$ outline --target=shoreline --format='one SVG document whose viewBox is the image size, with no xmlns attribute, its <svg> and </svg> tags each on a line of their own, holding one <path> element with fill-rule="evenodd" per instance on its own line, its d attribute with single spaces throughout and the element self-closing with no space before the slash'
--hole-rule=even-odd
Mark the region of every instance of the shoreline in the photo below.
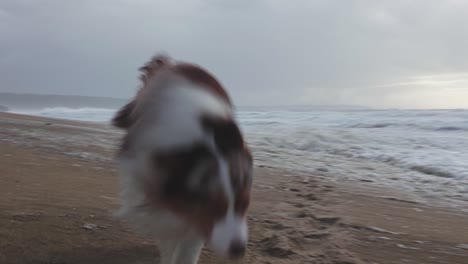
<svg viewBox="0 0 468 264">
<path fill-rule="evenodd" d="M 115 141 L 121 134 L 106 125 L 5 113 L 0 113 L 0 183 L 0 263 L 158 263 L 158 252 L 152 240 L 134 234 L 128 226 L 113 219 L 112 215 L 118 206 L 118 182 L 113 158 Z M 387 263 L 466 263 L 468 255 L 468 221 L 468 214 L 461 211 L 413 201 L 400 192 L 354 183 L 330 181 L 325 174 L 284 170 L 276 168 L 256 167 L 255 172 L 252 204 L 249 215 L 251 239 L 247 256 L 243 263 L 311 263 L 334 264 Z M 222 263 L 205 250 L 200 263 Z"/>
<path fill-rule="evenodd" d="M 328 181 L 347 185 L 351 188 L 365 188 L 371 191 L 376 189 L 400 197 L 406 197 L 404 200 L 430 204 L 437 207 L 458 209 L 468 213 L 468 201 L 446 197 L 439 195 L 430 195 L 426 193 L 419 193 L 413 190 L 399 188 L 399 185 L 390 185 L 388 181 L 380 183 L 378 179 L 370 179 L 367 177 L 348 177 L 329 171 L 325 166 L 320 166 L 315 169 L 298 168 L 293 164 L 287 166 L 287 170 L 302 174 L 314 174 L 318 177 Z M 76 126 L 80 123 L 84 127 L 93 127 L 101 129 L 106 129 L 110 132 L 120 135 L 121 131 L 116 129 L 111 126 L 110 122 L 91 121 L 57 118 L 48 117 L 10 112 L 0 112 L 0 117 L 13 118 L 18 117 L 39 122 L 51 123 L 55 122 L 58 124 Z M 274 169 L 286 169 L 279 165 L 270 164 L 267 162 L 256 160 L 256 164 L 258 167 Z M 369 162 L 370 166 L 374 163 L 379 163 L 370 159 L 364 162 Z M 310 163 L 319 162 L 314 156 L 310 161 Z M 309 161 L 303 157 L 294 162 Z M 267 159 L 265 156 L 261 159 Z M 351 164 L 353 162 L 345 161 Z M 382 165 L 387 166 L 384 162 Z M 255 147 L 253 152 L 256 152 Z M 329 163 L 330 161 L 324 162 Z"/>
</svg>

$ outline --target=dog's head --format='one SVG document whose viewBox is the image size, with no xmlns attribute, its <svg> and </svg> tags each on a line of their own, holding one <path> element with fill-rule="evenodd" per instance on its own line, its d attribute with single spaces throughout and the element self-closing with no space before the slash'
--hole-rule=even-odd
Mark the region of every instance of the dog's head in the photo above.
<svg viewBox="0 0 468 264">
<path fill-rule="evenodd" d="M 168 59 L 160 57 L 142 68 L 145 73 L 142 77 L 143 87 L 136 98 L 120 110 L 114 119 L 114 125 L 128 130 L 121 148 L 122 155 L 133 153 L 133 157 L 140 155 L 145 162 L 145 175 L 142 179 L 143 190 L 146 197 L 145 207 L 167 210 L 189 225 L 204 238 L 210 247 L 218 254 L 231 257 L 241 257 L 245 251 L 248 239 L 247 210 L 249 206 L 253 163 L 252 157 L 237 123 L 232 115 L 218 109 L 231 108 L 230 100 L 221 85 L 209 73 L 197 66 L 186 64 L 168 63 Z M 146 111 L 144 99 L 152 94 L 144 89 L 167 89 L 158 94 L 165 98 L 158 111 Z M 164 85 L 152 80 L 158 71 L 165 72 Z M 176 76 L 189 82 L 172 82 L 170 76 Z M 149 101 L 153 104 L 158 104 L 156 99 Z M 142 143 L 147 151 L 141 150 Z"/>
<path fill-rule="evenodd" d="M 165 207 L 189 223 L 203 235 L 212 249 L 218 253 L 235 257 L 243 254 L 245 250 L 247 241 L 247 222 L 246 215 L 249 204 L 252 179 L 252 158 L 244 143 L 240 132 L 236 124 L 232 120 L 228 120 L 206 117 L 200 120 L 207 136 L 203 141 L 195 142 L 191 145 L 178 148 L 165 152 L 155 152 L 154 157 L 154 165 L 157 170 L 161 171 L 161 175 L 167 176 L 162 182 L 162 191 L 156 198 L 164 203 Z"/>
</svg>

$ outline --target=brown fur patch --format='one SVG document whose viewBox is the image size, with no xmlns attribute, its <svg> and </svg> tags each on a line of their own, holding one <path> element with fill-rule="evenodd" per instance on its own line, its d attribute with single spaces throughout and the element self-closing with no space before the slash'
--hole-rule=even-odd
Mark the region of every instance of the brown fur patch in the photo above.
<svg viewBox="0 0 468 264">
<path fill-rule="evenodd" d="M 139 71 L 143 73 L 140 75 L 140 79 L 142 82 L 144 88 L 147 84 L 149 79 L 155 75 L 161 68 L 169 66 L 173 64 L 172 60 L 169 56 L 161 54 L 160 54 L 153 56 L 149 62 L 148 62 L 143 66 L 139 68 Z"/>
<path fill-rule="evenodd" d="M 252 180 L 252 174 L 253 160 L 250 152 L 246 146 L 238 126 L 234 121 L 229 119 L 215 118 L 205 116 L 201 118 L 201 122 L 204 129 L 213 134 L 217 148 L 221 151 L 222 155 L 226 158 L 229 164 L 229 171 L 232 185 L 235 197 L 235 211 L 240 215 L 245 215 L 249 205 L 251 184 Z"/>
<path fill-rule="evenodd" d="M 238 126 L 234 120 L 216 117 L 206 116 L 202 116 L 200 120 L 201 124 L 205 131 L 213 135 L 216 146 L 221 152 L 225 156 L 237 152 L 242 151 L 244 146 L 244 142 L 242 134 Z"/>
<path fill-rule="evenodd" d="M 133 124 L 132 113 L 134 109 L 136 104 L 136 100 L 132 100 L 127 104 L 120 109 L 113 118 L 112 121 L 112 125 L 122 129 L 128 129 Z"/>
<path fill-rule="evenodd" d="M 186 63 L 182 63 L 174 66 L 174 71 L 180 74 L 184 77 L 193 82 L 202 86 L 203 87 L 208 89 L 225 100 L 225 102 L 231 105 L 231 101 L 228 95 L 225 90 L 215 77 L 200 67 L 196 65 Z"/>
<path fill-rule="evenodd" d="M 250 200 L 250 194 L 252 182 L 252 172 L 253 162 L 249 149 L 245 148 L 241 151 L 236 153 L 231 154 L 229 158 L 228 157 L 230 168 L 231 183 L 233 187 L 235 196 L 235 212 L 240 215 L 246 215 L 249 206 Z"/>
<path fill-rule="evenodd" d="M 198 202 L 193 200 L 177 199 L 171 200 L 165 203 L 165 208 L 187 222 L 192 224 L 205 239 L 209 239 L 211 235 L 214 225 L 226 215 L 228 206 L 228 202 L 223 192 L 219 190 L 217 192 L 210 194 L 210 198 L 205 201 L 207 202 Z"/>
<path fill-rule="evenodd" d="M 200 233 L 207 237 L 209 236 L 213 227 L 214 223 L 221 219 L 226 213 L 228 208 L 228 203 L 227 198 L 223 191 L 220 180 L 218 176 L 218 165 L 214 156 L 203 144 L 196 144 L 191 147 L 184 149 L 174 150 L 169 153 L 159 153 L 155 154 L 154 165 L 155 169 L 160 171 L 165 177 L 160 180 L 159 189 L 147 190 L 147 196 L 152 198 L 154 203 L 172 212 L 182 219 L 186 220 L 195 225 Z M 200 168 L 201 165 L 203 169 L 200 179 L 193 179 L 195 170 Z M 195 186 L 190 186 L 190 181 L 196 180 Z"/>
</svg>

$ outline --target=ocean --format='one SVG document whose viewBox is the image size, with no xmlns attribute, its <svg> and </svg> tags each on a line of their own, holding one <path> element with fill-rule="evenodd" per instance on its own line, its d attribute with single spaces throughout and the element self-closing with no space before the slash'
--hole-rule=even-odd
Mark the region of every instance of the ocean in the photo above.
<svg viewBox="0 0 468 264">
<path fill-rule="evenodd" d="M 404 110 L 330 109 L 297 108 L 293 109 L 279 108 L 244 109 L 240 108 L 236 114 L 249 144 L 252 147 L 257 165 L 304 172 L 312 175 L 319 174 L 333 181 L 348 181 L 368 185 L 376 185 L 388 187 L 411 194 L 416 199 L 438 199 L 458 204 L 468 205 L 468 110 Z M 86 107 L 77 108 L 51 107 L 38 110 L 10 110 L 18 113 L 65 119 L 99 122 L 108 122 L 117 109 Z"/>
</svg>

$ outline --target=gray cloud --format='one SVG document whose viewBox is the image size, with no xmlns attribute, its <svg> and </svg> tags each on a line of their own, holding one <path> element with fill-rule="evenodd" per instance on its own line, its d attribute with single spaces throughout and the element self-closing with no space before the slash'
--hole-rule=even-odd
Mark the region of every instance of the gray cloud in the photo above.
<svg viewBox="0 0 468 264">
<path fill-rule="evenodd" d="M 157 51 L 165 51 L 178 59 L 193 61 L 209 69 L 223 82 L 238 104 L 357 104 L 388 107 L 468 107 L 468 101 L 460 99 L 468 96 L 468 64 L 466 47 L 468 43 L 468 2 L 460 0 L 438 1 L 434 0 L 404 1 L 322 1 L 300 0 L 293 1 L 267 0 L 238 1 L 208 0 L 157 1 L 145 0 L 95 0 L 72 1 L 50 0 L 31 1 L 23 0 L 3 0 L 0 4 L 0 91 L 96 95 L 100 96 L 129 97 L 135 92 L 137 84 L 137 68 Z"/>
</svg>

